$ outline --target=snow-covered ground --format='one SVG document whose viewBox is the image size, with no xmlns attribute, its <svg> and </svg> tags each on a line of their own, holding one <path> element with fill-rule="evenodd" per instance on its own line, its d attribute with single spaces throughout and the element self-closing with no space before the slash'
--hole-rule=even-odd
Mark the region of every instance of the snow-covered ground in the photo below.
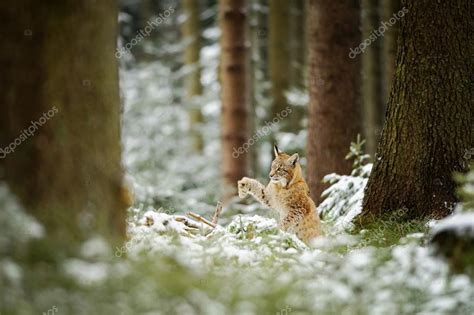
<svg viewBox="0 0 474 315">
<path fill-rule="evenodd" d="M 63 287 L 60 282 L 52 282 L 38 290 L 24 290 L 23 283 L 31 283 L 24 278 L 33 276 L 16 264 L 12 257 L 2 259 L 0 266 L 3 283 L 10 283 L 9 291 L 3 297 L 6 304 L 16 301 L 20 303 L 16 309 L 28 314 L 38 308 L 47 310 L 54 306 L 68 314 L 331 314 L 472 314 L 474 293 L 472 280 L 465 274 L 452 274 L 444 261 L 432 255 L 430 248 L 420 245 L 420 237 L 405 237 L 396 245 L 389 247 L 359 246 L 359 235 L 352 235 L 340 230 L 319 239 L 308 247 L 294 236 L 280 231 L 275 220 L 257 215 L 236 215 L 230 224 L 212 230 L 204 226 L 196 232 L 190 234 L 184 224 L 175 220 L 175 216 L 156 211 L 136 211 L 129 224 L 129 241 L 120 248 L 112 248 L 99 236 L 84 243 L 79 257 L 67 259 L 61 263 L 60 272 L 63 277 L 75 282 L 77 287 Z M 41 237 L 41 229 L 28 216 L 20 219 L 32 232 L 25 237 Z M 2 188 L 0 203 L 13 200 L 6 189 Z M 3 223 L 18 228 L 18 221 L 1 216 Z M 21 208 L 15 204 L 16 214 L 22 213 Z"/>
</svg>

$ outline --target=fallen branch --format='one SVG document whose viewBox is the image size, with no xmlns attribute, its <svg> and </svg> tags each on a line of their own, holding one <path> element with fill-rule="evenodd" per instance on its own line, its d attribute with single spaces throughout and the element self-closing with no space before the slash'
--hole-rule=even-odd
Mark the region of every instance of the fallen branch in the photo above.
<svg viewBox="0 0 474 315">
<path fill-rule="evenodd" d="M 174 218 L 175 220 L 184 224 L 188 227 L 194 229 L 199 229 L 200 227 L 199 223 L 184 216 L 178 215 L 174 216 Z"/>
<path fill-rule="evenodd" d="M 213 228 L 214 228 L 218 225 L 212 222 L 211 222 L 205 218 L 200 215 L 193 212 L 187 212 L 186 215 L 193 218 L 194 219 L 203 223 L 204 223 L 209 226 Z"/>
</svg>

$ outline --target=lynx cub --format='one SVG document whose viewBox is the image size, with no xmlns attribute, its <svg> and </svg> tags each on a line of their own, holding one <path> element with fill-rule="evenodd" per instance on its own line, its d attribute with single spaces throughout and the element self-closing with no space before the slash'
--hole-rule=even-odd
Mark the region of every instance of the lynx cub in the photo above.
<svg viewBox="0 0 474 315">
<path fill-rule="evenodd" d="M 238 189 L 239 197 L 243 198 L 250 194 L 262 204 L 277 211 L 280 216 L 280 228 L 285 231 L 295 233 L 302 241 L 307 242 L 320 234 L 320 221 L 316 211 L 315 205 L 309 194 L 308 186 L 302 176 L 302 171 L 299 161 L 299 157 L 297 153 L 290 156 L 286 153 L 280 152 L 277 146 L 274 147 L 275 158 L 271 165 L 270 178 L 270 182 L 266 187 L 256 180 L 245 177 L 238 181 Z"/>
</svg>

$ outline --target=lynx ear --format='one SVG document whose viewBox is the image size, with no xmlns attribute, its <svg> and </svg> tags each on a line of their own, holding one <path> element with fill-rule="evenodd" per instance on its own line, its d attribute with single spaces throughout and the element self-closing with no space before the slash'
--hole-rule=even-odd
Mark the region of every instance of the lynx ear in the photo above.
<svg viewBox="0 0 474 315">
<path fill-rule="evenodd" d="M 277 146 L 278 145 L 274 145 L 274 151 L 275 157 L 278 157 L 280 153 L 280 151 Z"/>
<path fill-rule="evenodd" d="M 287 161 L 288 164 L 294 167 L 299 160 L 299 156 L 298 153 L 296 153 L 292 155 Z"/>
</svg>

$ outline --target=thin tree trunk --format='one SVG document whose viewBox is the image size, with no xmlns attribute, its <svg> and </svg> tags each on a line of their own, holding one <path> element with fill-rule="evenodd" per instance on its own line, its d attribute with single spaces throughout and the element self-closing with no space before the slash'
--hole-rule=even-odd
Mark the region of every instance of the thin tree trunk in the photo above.
<svg viewBox="0 0 474 315">
<path fill-rule="evenodd" d="M 396 64 L 397 44 L 398 33 L 400 24 L 397 22 L 385 31 L 383 38 L 383 57 L 382 59 L 384 72 L 383 83 L 383 88 L 384 106 L 380 117 L 380 121 L 384 122 L 386 110 L 386 105 L 388 102 L 390 91 L 391 91 Z M 400 0 L 384 0 L 382 6 L 382 15 L 383 21 L 388 21 L 401 9 Z"/>
<path fill-rule="evenodd" d="M 289 26 L 290 64 L 290 72 L 289 72 L 291 87 L 301 88 L 305 88 L 305 77 L 304 70 L 306 50 L 305 43 L 306 28 L 305 25 L 305 0 L 292 0 L 290 3 L 290 21 Z"/>
<path fill-rule="evenodd" d="M 257 132 L 257 126 L 261 126 L 262 121 L 258 120 L 260 118 L 257 114 L 257 105 L 262 108 L 262 104 L 268 97 L 268 57 L 267 45 L 268 31 L 268 0 L 252 0 L 251 20 L 250 24 L 251 48 L 251 72 L 251 86 L 252 104 L 249 117 L 249 129 L 251 136 Z M 258 150 L 258 146 L 255 145 L 249 148 L 251 171 L 250 176 L 259 175 Z"/>
<path fill-rule="evenodd" d="M 148 26 L 147 22 L 151 21 L 154 14 L 153 9 L 152 0 L 141 0 L 139 3 L 138 20 L 136 33 L 140 30 L 144 30 L 146 26 Z M 154 55 L 147 52 L 145 48 L 146 42 L 150 42 L 153 35 L 153 31 L 150 35 L 145 38 L 141 42 L 136 48 L 132 49 L 134 53 L 135 58 L 140 62 L 148 62 L 153 61 Z"/>
<path fill-rule="evenodd" d="M 360 58 L 353 59 L 349 58 L 350 49 L 359 45 L 360 41 L 360 12 L 356 1 L 345 0 L 341 1 L 322 1 L 310 0 L 308 9 L 309 55 L 309 88 L 310 94 L 308 144 L 307 148 L 308 162 L 308 176 L 311 195 L 316 203 L 320 203 L 320 196 L 325 187 L 321 181 L 325 175 L 334 172 L 341 174 L 348 174 L 351 169 L 351 163 L 343 159 L 348 151 L 351 140 L 354 140 L 361 129 L 359 101 Z"/>
<path fill-rule="evenodd" d="M 290 4 L 290 13 L 289 34 L 290 58 L 289 81 L 289 87 L 303 90 L 306 86 L 305 82 L 306 80 L 305 68 L 306 70 L 306 56 L 305 37 L 306 33 L 305 20 L 306 17 L 305 12 L 305 0 L 293 0 L 289 2 Z M 291 131 L 298 132 L 301 128 L 301 122 L 306 113 L 306 107 L 296 106 L 293 109 L 290 117 Z"/>
<path fill-rule="evenodd" d="M 435 2 L 428 0 L 419 1 L 402 1 L 404 16 L 401 20 L 396 72 L 388 106 L 387 118 L 371 175 L 368 182 L 363 205 L 364 211 L 363 220 L 399 209 L 407 209 L 410 218 L 417 218 L 427 216 L 440 217 L 450 213 L 456 200 L 454 192 L 455 184 L 452 179 L 453 172 L 463 171 L 463 152 L 474 143 L 474 100 L 472 81 L 470 77 L 474 52 L 473 42 L 470 37 L 473 32 L 470 15 L 472 11 L 471 1 L 445 2 Z"/>
<path fill-rule="evenodd" d="M 289 29 L 290 17 L 289 19 L 290 1 L 272 0 L 269 3 L 269 45 L 268 49 L 269 67 L 269 74 L 271 85 L 272 111 L 272 119 L 284 110 L 288 106 L 285 93 L 289 87 L 290 60 Z M 279 123 L 281 129 L 287 129 L 289 122 L 282 121 Z"/>
<path fill-rule="evenodd" d="M 185 80 L 186 96 L 186 101 L 189 107 L 188 111 L 190 128 L 190 133 L 192 140 L 193 149 L 200 153 L 203 149 L 203 138 L 199 129 L 203 121 L 203 117 L 199 105 L 200 105 L 199 98 L 202 94 L 202 90 L 200 64 L 200 48 L 201 50 L 199 11 L 199 1 L 195 0 L 184 0 L 183 4 L 183 8 L 186 19 L 182 26 L 183 37 L 186 44 L 184 55 L 185 61 L 185 66 L 189 68 L 189 72 Z"/>
<path fill-rule="evenodd" d="M 117 32 L 117 10 L 115 1 L 105 0 L 92 5 L 71 0 L 58 1 L 48 4 L 31 0 L 20 0 L 14 3 L 1 3 L 0 16 L 5 25 L 0 30 L 0 36 L 5 49 L 0 52 L 0 66 L 9 68 L 2 81 L 1 90 L 2 100 L 1 107 L 2 116 L 7 117 L 6 136 L 8 143 L 2 141 L 1 147 L 14 143 L 16 149 L 5 157 L 6 180 L 25 208 L 46 227 L 47 236 L 61 243 L 76 243 L 94 234 L 100 234 L 114 240 L 123 239 L 125 232 L 125 199 L 122 178 L 119 117 L 120 105 L 118 83 L 117 61 L 114 56 Z"/>
<path fill-rule="evenodd" d="M 248 140 L 248 112 L 247 53 L 248 49 L 246 41 L 246 9 L 244 0 L 219 0 L 219 20 L 222 33 L 221 38 L 221 63 L 220 67 L 221 75 L 221 93 L 222 109 L 221 118 L 222 158 L 221 170 L 223 182 L 223 200 L 226 201 L 236 193 L 236 182 L 248 173 L 248 155 L 244 145 Z"/>
<path fill-rule="evenodd" d="M 366 141 L 366 152 L 373 156 L 375 155 L 376 147 L 381 131 L 383 122 L 380 118 L 383 114 L 384 109 L 383 90 L 382 82 L 383 80 L 381 68 L 381 50 L 382 38 L 376 38 L 366 49 L 361 55 L 362 61 L 362 96 L 364 123 L 364 130 Z M 378 12 L 378 0 L 362 0 L 362 36 L 363 40 L 370 38 L 379 27 L 380 23 Z"/>
</svg>

